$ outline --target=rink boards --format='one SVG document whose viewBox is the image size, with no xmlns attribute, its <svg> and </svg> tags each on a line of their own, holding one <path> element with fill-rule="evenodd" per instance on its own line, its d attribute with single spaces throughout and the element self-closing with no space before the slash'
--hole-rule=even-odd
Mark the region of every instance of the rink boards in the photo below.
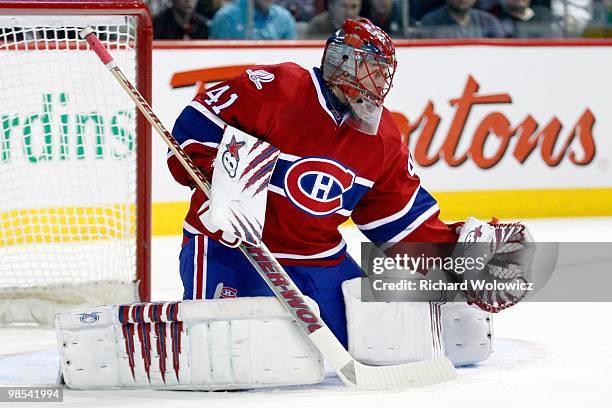
<svg viewBox="0 0 612 408">
<path fill-rule="evenodd" d="M 410 147 L 423 184 L 439 200 L 443 219 L 461 219 L 467 216 L 517 218 L 531 217 L 612 215 L 612 114 L 612 94 L 609 90 L 609 74 L 612 70 L 611 41 L 569 41 L 509 42 L 464 40 L 451 42 L 432 41 L 419 43 L 404 41 L 397 43 L 398 68 L 393 88 L 386 101 L 387 108 L 392 111 L 404 140 Z M 157 41 L 153 51 L 153 107 L 167 127 L 171 128 L 176 117 L 195 94 L 256 64 L 273 64 L 291 60 L 305 67 L 319 66 L 323 42 L 187 42 Z M 166 169 L 166 149 L 160 139 L 153 135 L 153 234 L 179 234 L 190 191 L 178 185 Z"/>
</svg>

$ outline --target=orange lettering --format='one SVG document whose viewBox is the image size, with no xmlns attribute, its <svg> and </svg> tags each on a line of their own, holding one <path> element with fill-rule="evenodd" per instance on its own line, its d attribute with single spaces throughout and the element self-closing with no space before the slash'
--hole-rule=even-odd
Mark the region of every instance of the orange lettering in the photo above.
<svg viewBox="0 0 612 408">
<path fill-rule="evenodd" d="M 493 112 L 486 116 L 481 122 L 474 135 L 470 149 L 470 155 L 477 166 L 483 169 L 487 169 L 492 167 L 498 163 L 504 155 L 508 146 L 510 139 L 515 133 L 511 130 L 509 121 L 504 115 L 498 112 Z M 500 143 L 495 154 L 489 158 L 485 157 L 484 150 L 488 137 L 491 133 L 495 134 L 500 139 Z"/>
<path fill-rule="evenodd" d="M 241 65 L 217 67 L 208 68 L 177 72 L 172 77 L 170 82 L 171 88 L 177 88 L 197 85 L 196 93 L 201 93 L 205 91 L 207 83 L 220 82 L 230 79 L 242 73 L 247 69 L 256 64 L 251 64 L 249 65 Z"/>
<path fill-rule="evenodd" d="M 481 96 L 475 95 L 479 89 L 479 85 L 470 74 L 462 96 L 457 99 L 451 99 L 449 103 L 457 108 L 442 150 L 445 160 L 449 166 L 454 167 L 461 165 L 467 158 L 467 154 L 456 157 L 456 150 L 463 132 L 468 117 L 471 111 L 472 105 L 482 104 L 505 103 L 511 103 L 512 101 L 509 95 L 505 93 Z"/>
<path fill-rule="evenodd" d="M 519 134 L 519 138 L 515 147 L 514 156 L 520 163 L 523 163 L 535 148 L 537 146 L 539 138 L 539 134 L 534 137 L 532 137 L 536 130 L 537 130 L 538 124 L 532 116 L 528 115 L 518 126 L 514 132 Z"/>
<path fill-rule="evenodd" d="M 420 116 L 413 123 L 400 112 L 393 112 L 393 117 L 397 124 L 405 143 L 413 145 L 413 155 L 417 164 L 423 167 L 433 166 L 442 158 L 451 167 L 460 166 L 470 157 L 479 168 L 488 169 L 498 164 L 506 154 L 512 138 L 516 139 L 512 154 L 519 163 L 523 164 L 536 148 L 539 148 L 542 159 L 548 166 L 553 167 L 558 165 L 567 154 L 572 163 L 579 165 L 589 164 L 596 155 L 596 146 L 593 134 L 595 118 L 591 110 L 586 108 L 563 144 L 558 146 L 559 138 L 564 125 L 554 116 L 545 127 L 538 131 L 539 125 L 530 113 L 514 129 L 505 114 L 496 111 L 487 114 L 477 126 L 466 152 L 459 154 L 457 149 L 461 142 L 466 124 L 473 106 L 485 104 L 505 104 L 512 103 L 512 99 L 508 93 L 477 95 L 480 86 L 473 77 L 469 76 L 461 97 L 449 100 L 450 105 L 455 107 L 455 112 L 449 129 L 446 136 L 441 143 L 435 143 L 442 147 L 436 152 L 431 152 L 441 118 L 435 111 L 434 103 L 429 101 Z M 583 154 L 579 158 L 576 148 L 569 148 L 576 139 L 580 145 Z M 493 150 L 491 134 L 497 136 L 498 146 Z M 485 152 L 493 152 L 486 156 Z M 412 135 L 420 130 L 418 135 Z"/>
<path fill-rule="evenodd" d="M 587 108 L 578 121 L 571 134 L 570 138 L 574 138 L 577 133 L 584 155 L 583 159 L 577 159 L 576 151 L 572 150 L 569 155 L 570 161 L 577 165 L 586 165 L 592 162 L 595 156 L 596 151 L 596 147 L 593 135 L 593 127 L 595 122 L 595 118 L 591 110 Z"/>
</svg>

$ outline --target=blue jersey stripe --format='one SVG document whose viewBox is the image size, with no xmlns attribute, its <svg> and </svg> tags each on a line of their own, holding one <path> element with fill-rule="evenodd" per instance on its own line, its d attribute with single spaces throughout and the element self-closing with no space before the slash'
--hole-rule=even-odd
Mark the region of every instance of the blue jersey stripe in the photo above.
<svg viewBox="0 0 612 408">
<path fill-rule="evenodd" d="M 417 195 L 411 208 L 405 215 L 398 219 L 369 230 L 361 230 L 367 238 L 373 242 L 380 243 L 386 242 L 404 230 L 420 216 L 432 207 L 437 204 L 435 199 L 423 188 L 421 187 L 418 191 Z"/>
<path fill-rule="evenodd" d="M 176 120 L 172 134 L 180 145 L 189 140 L 192 140 L 203 143 L 220 143 L 223 135 L 223 129 L 192 107 L 188 105 Z"/>
<path fill-rule="evenodd" d="M 270 183 L 279 188 L 284 189 L 284 179 L 285 175 L 289 168 L 294 162 L 285 160 L 284 160 L 280 158 L 277 160 L 275 169 L 271 178 Z"/>
</svg>

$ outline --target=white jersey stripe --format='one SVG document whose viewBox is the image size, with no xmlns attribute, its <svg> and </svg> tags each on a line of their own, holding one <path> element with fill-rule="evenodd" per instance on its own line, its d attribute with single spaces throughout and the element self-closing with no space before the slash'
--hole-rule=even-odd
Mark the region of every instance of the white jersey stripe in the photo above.
<svg viewBox="0 0 612 408">
<path fill-rule="evenodd" d="M 320 104 L 323 109 L 331 118 L 334 124 L 337 125 L 336 119 L 334 117 L 333 113 L 328 109 L 327 105 L 326 100 L 320 87 L 318 79 L 315 73 L 314 69 L 310 68 L 309 72 L 317 93 L 318 100 Z"/>
<path fill-rule="evenodd" d="M 281 152 L 278 159 L 292 162 L 299 160 L 301 157 L 284 153 Z"/>
<path fill-rule="evenodd" d="M 440 209 L 437 204 L 433 205 L 433 206 L 423 213 L 405 229 L 395 236 L 388 240 L 388 243 L 381 246 L 381 250 L 385 251 L 395 243 L 399 241 L 410 234 Z"/>
<path fill-rule="evenodd" d="M 187 146 L 188 146 L 192 144 L 198 144 L 216 149 L 218 148 L 219 144 L 220 143 L 208 142 L 201 142 L 196 140 L 190 139 L 188 139 L 179 146 L 184 150 Z M 173 157 L 174 153 L 173 151 L 169 151 L 167 155 L 167 158 Z"/>
<path fill-rule="evenodd" d="M 197 291 L 198 273 L 198 269 L 199 253 L 200 235 L 198 235 L 193 238 L 194 242 L 193 268 L 192 289 L 192 298 L 193 300 L 197 299 Z"/>
<path fill-rule="evenodd" d="M 197 101 L 192 101 L 188 106 L 192 107 L 198 111 L 202 114 L 208 119 L 215 124 L 220 128 L 223 130 L 226 126 L 225 122 L 222 119 L 215 115 L 211 112 L 199 102 Z"/>
<path fill-rule="evenodd" d="M 357 176 L 355 179 L 355 183 L 365 186 L 370 188 L 373 187 L 374 183 L 373 181 L 366 179 L 362 177 Z"/>
<path fill-rule="evenodd" d="M 325 258 L 333 255 L 339 252 L 342 248 L 346 246 L 346 243 L 343 238 L 340 244 L 333 248 L 316 254 L 308 255 L 289 254 L 283 253 L 272 253 L 275 257 L 283 259 L 312 259 Z"/>
<path fill-rule="evenodd" d="M 272 184 L 269 184 L 268 187 L 269 191 L 273 192 L 280 195 L 284 197 L 286 197 L 286 195 L 284 189 L 278 187 Z"/>
<path fill-rule="evenodd" d="M 202 232 L 198 230 L 194 227 L 185 221 L 184 221 L 183 225 L 183 229 L 192 234 L 201 234 Z"/>
<path fill-rule="evenodd" d="M 202 254 L 200 259 L 202 263 L 202 289 L 201 291 L 202 295 L 202 299 L 206 299 L 207 279 L 207 260 L 208 250 L 209 236 L 203 236 L 203 243 Z"/>
</svg>

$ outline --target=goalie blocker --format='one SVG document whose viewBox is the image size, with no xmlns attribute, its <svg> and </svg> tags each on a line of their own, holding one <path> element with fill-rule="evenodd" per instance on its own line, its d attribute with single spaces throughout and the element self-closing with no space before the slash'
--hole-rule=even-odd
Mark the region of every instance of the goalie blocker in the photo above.
<svg viewBox="0 0 612 408">
<path fill-rule="evenodd" d="M 213 178 L 209 196 L 210 200 L 201 209 L 200 218 L 209 235 L 227 246 L 236 247 L 243 241 L 247 242 L 253 245 L 259 245 L 262 238 L 269 183 L 280 152 L 268 143 L 224 123 L 224 132 L 213 166 Z"/>
</svg>

